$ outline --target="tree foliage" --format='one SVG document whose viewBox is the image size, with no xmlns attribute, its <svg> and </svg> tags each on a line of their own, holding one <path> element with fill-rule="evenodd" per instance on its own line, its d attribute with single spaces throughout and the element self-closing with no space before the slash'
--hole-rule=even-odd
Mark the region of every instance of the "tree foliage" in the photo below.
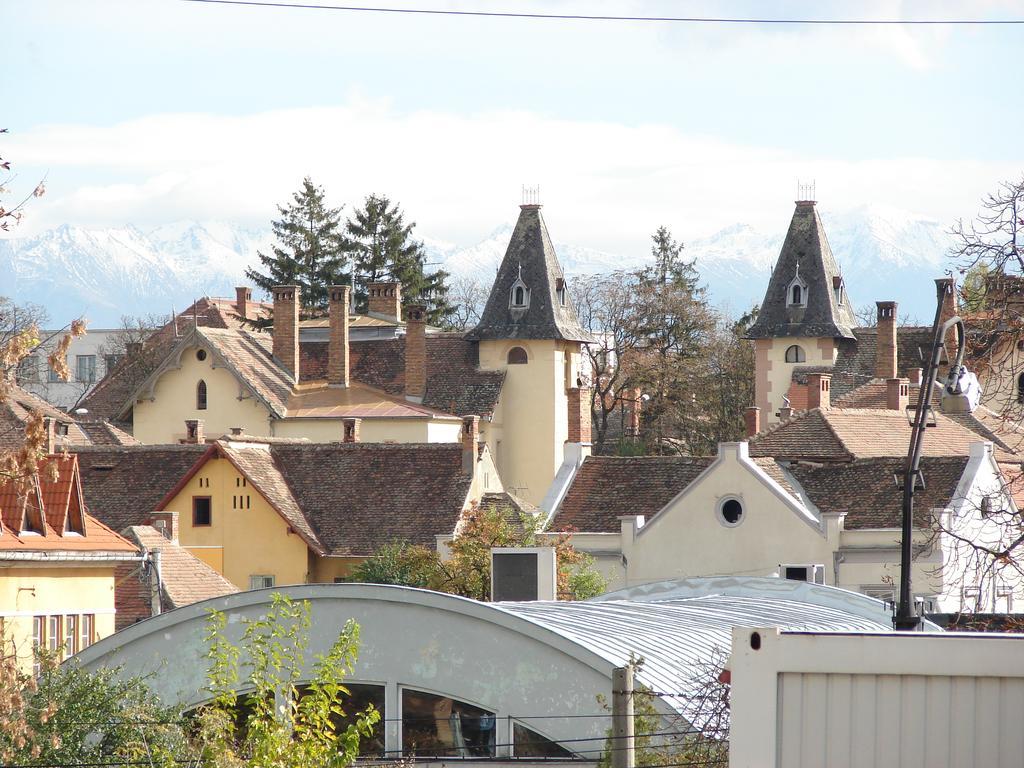
<svg viewBox="0 0 1024 768">
<path fill-rule="evenodd" d="M 595 569 L 592 557 L 572 547 L 570 532 L 541 534 L 540 519 L 531 515 L 519 516 L 498 508 L 474 506 L 463 514 L 455 538 L 448 544 L 449 556 L 443 559 L 437 551 L 421 546 L 398 542 L 390 543 L 355 568 L 348 578 L 352 582 L 390 584 L 432 589 L 484 601 L 490 600 L 491 573 L 490 552 L 493 547 L 552 546 L 556 549 L 557 576 L 557 591 L 560 599 L 582 600 L 603 593 L 608 583 Z"/>
<path fill-rule="evenodd" d="M 311 623 L 309 604 L 274 592 L 267 616 L 243 620 L 243 631 L 240 644 L 247 658 L 244 668 L 240 666 L 239 647 L 226 637 L 227 617 L 223 613 L 212 611 L 207 624 L 206 640 L 211 702 L 198 711 L 199 745 L 204 764 L 225 768 L 245 765 L 251 768 L 304 768 L 351 765 L 359 755 L 359 738 L 370 736 L 381 714 L 372 708 L 351 715 L 343 729 L 338 724 L 346 715 L 342 701 L 348 692 L 342 683 L 354 667 L 359 641 L 359 627 L 349 620 L 329 650 L 314 661 L 309 683 L 300 689 L 299 682 L 306 677 L 306 654 Z M 243 698 L 237 692 L 240 686 L 249 691 Z"/>
<path fill-rule="evenodd" d="M 595 452 L 707 452 L 719 441 L 735 439 L 742 434 L 743 410 L 752 399 L 753 355 L 739 323 L 729 321 L 710 307 L 694 263 L 683 258 L 683 246 L 662 226 L 652 236 L 652 262 L 640 270 L 587 277 L 577 286 L 576 299 L 581 322 L 599 341 L 586 347 L 592 370 L 594 437 Z M 629 434 L 623 423 L 636 408 L 641 415 L 640 435 Z"/>
<path fill-rule="evenodd" d="M 356 281 L 355 294 L 357 310 L 366 311 L 368 304 L 367 284 L 375 282 L 399 282 L 405 303 L 421 302 L 427 306 L 429 323 L 443 325 L 456 309 L 449 304 L 447 281 L 449 275 L 442 270 L 428 272 L 426 268 L 426 255 L 422 243 L 413 238 L 414 222 L 406 222 L 400 206 L 383 195 L 372 194 L 366 197 L 362 206 L 354 210 L 345 227 L 348 248 L 354 258 Z"/>
<path fill-rule="evenodd" d="M 349 284 L 351 277 L 348 271 L 346 250 L 341 218 L 341 208 L 332 208 L 327 205 L 325 191 L 306 177 L 287 205 L 278 207 L 281 218 L 272 222 L 276 242 L 269 254 L 257 253 L 264 270 L 246 269 L 246 277 L 268 294 L 275 285 L 298 285 L 301 289 L 301 306 L 308 313 L 326 312 L 328 301 L 328 288 L 333 285 Z"/>
</svg>

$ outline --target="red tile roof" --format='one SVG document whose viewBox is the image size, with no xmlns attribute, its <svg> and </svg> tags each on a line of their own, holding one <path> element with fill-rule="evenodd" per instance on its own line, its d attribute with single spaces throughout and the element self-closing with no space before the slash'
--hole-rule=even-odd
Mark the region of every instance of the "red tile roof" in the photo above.
<svg viewBox="0 0 1024 768">
<path fill-rule="evenodd" d="M 83 513 L 77 456 L 51 455 L 40 460 L 37 473 L 24 480 L 10 479 L 0 486 L 0 553 L 22 552 L 75 553 L 90 553 L 103 552 L 129 554 L 136 552 L 135 547 L 97 520 Z M 28 534 L 22 530 L 22 518 L 27 508 L 37 532 Z"/>
<path fill-rule="evenodd" d="M 130 526 L 121 533 L 141 548 L 160 551 L 162 598 L 163 608 L 167 610 L 180 607 L 204 600 L 238 592 L 238 588 L 220 574 L 177 543 L 169 540 L 160 532 L 151 526 Z"/>
</svg>

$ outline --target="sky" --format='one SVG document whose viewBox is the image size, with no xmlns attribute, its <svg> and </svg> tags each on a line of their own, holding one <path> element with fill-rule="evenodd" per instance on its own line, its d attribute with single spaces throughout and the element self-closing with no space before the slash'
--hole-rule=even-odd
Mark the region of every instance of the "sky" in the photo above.
<svg viewBox="0 0 1024 768">
<path fill-rule="evenodd" d="M 350 208 L 372 192 L 399 201 L 420 235 L 468 246 L 515 217 L 523 186 L 538 186 L 555 239 L 615 253 L 645 252 L 652 231 L 664 223 L 682 240 L 705 236 L 738 221 L 776 232 L 788 224 L 798 181 L 814 181 L 821 206 L 837 210 L 873 203 L 947 220 L 973 217 L 985 192 L 1024 173 L 1024 99 L 1013 79 L 1024 44 L 1024 26 L 832 26 L 730 25 L 483 18 L 215 5 L 181 0 L 0 0 L 7 66 L 1 85 L 0 154 L 17 171 L 0 203 L 11 204 L 45 176 L 48 194 L 28 204 L 19 237 L 58 225 L 151 227 L 184 219 L 219 220 L 265 228 L 307 174 L 325 188 L 330 202 Z M 1024 19 L 1024 1 L 975 0 L 806 2 L 664 0 L 378 0 L 388 7 L 656 16 L 917 19 Z"/>
</svg>

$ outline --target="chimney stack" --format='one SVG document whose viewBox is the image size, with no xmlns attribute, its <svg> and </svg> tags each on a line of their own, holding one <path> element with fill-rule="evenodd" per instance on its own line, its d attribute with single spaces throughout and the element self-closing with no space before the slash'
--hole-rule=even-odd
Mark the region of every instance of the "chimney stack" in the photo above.
<svg viewBox="0 0 1024 768">
<path fill-rule="evenodd" d="M 329 291 L 329 317 L 330 331 L 328 353 L 328 386 L 333 387 L 348 387 L 350 383 L 349 344 L 349 310 L 350 288 L 346 286 L 330 286 Z"/>
<path fill-rule="evenodd" d="M 343 428 L 343 443 L 356 443 L 360 442 L 360 436 L 361 418 L 345 418 L 342 420 Z"/>
<path fill-rule="evenodd" d="M 919 386 L 922 382 L 923 374 L 923 369 L 920 367 L 917 367 L 909 369 L 909 380 L 910 384 Z"/>
<path fill-rule="evenodd" d="M 179 538 L 179 516 L 177 511 L 171 511 L 162 511 L 152 512 L 149 520 L 149 524 L 158 530 L 172 543 L 178 544 Z"/>
<path fill-rule="evenodd" d="M 820 408 L 825 409 L 830 408 L 830 390 L 831 374 L 823 373 L 815 373 L 808 376 L 807 390 L 808 394 L 808 409 Z"/>
<path fill-rule="evenodd" d="M 51 417 L 45 417 L 43 418 L 46 441 L 46 451 L 47 455 L 51 455 L 55 453 L 56 449 L 56 425 L 55 420 Z"/>
<path fill-rule="evenodd" d="M 955 278 L 948 277 L 936 279 L 937 288 L 942 290 L 942 301 L 940 315 L 940 322 L 944 323 L 958 315 L 956 285 Z M 944 339 L 945 345 L 946 360 L 951 363 L 955 360 L 958 350 L 956 331 L 951 328 L 946 334 Z"/>
<path fill-rule="evenodd" d="M 376 282 L 367 284 L 368 302 L 368 312 L 397 320 L 401 320 L 401 283 L 395 282 Z"/>
<path fill-rule="evenodd" d="M 426 307 L 422 305 L 413 305 L 408 308 L 405 342 L 405 396 L 407 400 L 417 403 L 421 403 L 425 394 L 426 378 Z"/>
<path fill-rule="evenodd" d="M 760 432 L 760 407 L 752 406 L 745 409 L 744 417 L 747 437 L 752 437 L 756 435 Z"/>
<path fill-rule="evenodd" d="M 909 403 L 909 380 L 905 378 L 891 378 L 887 380 L 886 405 L 887 409 L 904 411 Z"/>
<path fill-rule="evenodd" d="M 588 387 L 577 387 L 568 389 L 568 443 L 588 444 L 592 442 L 591 430 L 592 420 L 591 412 L 592 390 Z"/>
<path fill-rule="evenodd" d="M 245 286 L 236 286 L 236 307 L 237 313 L 242 319 L 247 319 L 247 305 L 252 299 L 251 290 Z"/>
<path fill-rule="evenodd" d="M 204 421 L 199 419 L 189 419 L 185 420 L 186 434 L 185 443 L 190 444 L 201 444 L 205 443 L 204 425 Z"/>
<path fill-rule="evenodd" d="M 462 441 L 462 465 L 463 473 L 470 477 L 474 476 L 477 464 L 479 436 L 479 416 L 464 416 L 461 435 Z"/>
<path fill-rule="evenodd" d="M 792 408 L 788 406 L 783 406 L 785 407 L 781 407 L 778 413 L 780 420 L 784 422 L 789 420 L 792 416 L 793 412 Z"/>
<path fill-rule="evenodd" d="M 897 373 L 896 302 L 890 301 L 876 302 L 877 308 L 877 343 L 875 377 L 887 380 L 896 377 Z"/>
<path fill-rule="evenodd" d="M 277 286 L 273 288 L 273 355 L 278 361 L 291 375 L 294 383 L 299 382 L 299 314 L 301 290 L 299 286 Z"/>
</svg>

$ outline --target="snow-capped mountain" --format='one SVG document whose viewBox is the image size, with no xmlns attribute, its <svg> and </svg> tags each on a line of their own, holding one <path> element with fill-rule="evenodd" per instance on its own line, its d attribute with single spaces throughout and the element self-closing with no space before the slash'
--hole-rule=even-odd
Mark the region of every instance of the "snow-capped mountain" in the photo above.
<svg viewBox="0 0 1024 768">
<path fill-rule="evenodd" d="M 273 240 L 270 231 L 249 229 L 224 222 L 177 222 L 144 232 L 133 226 L 111 229 L 87 229 L 66 225 L 33 237 L 0 240 L 0 294 L 46 307 L 55 325 L 84 314 L 94 327 L 117 326 L 123 315 L 167 314 L 173 307 L 180 310 L 200 296 L 234 296 L 233 286 L 244 283 L 244 270 L 257 262 L 257 250 L 267 250 Z M 883 298 L 900 301 L 900 312 L 929 322 L 934 312 L 934 289 L 931 280 L 947 270 L 948 236 L 941 222 L 901 211 L 869 206 L 838 213 L 821 212 L 832 249 L 840 264 L 856 308 Z M 686 257 L 693 258 L 714 302 L 739 313 L 761 299 L 786 231 L 762 232 L 744 224 L 734 224 L 708 237 L 686 241 Z M 455 275 L 469 275 L 489 283 L 503 255 L 512 232 L 512 224 L 504 224 L 478 243 L 467 246 L 424 238 L 429 261 Z M 638 268 L 650 257 L 645 235 L 634 254 L 614 254 L 577 244 L 555 243 L 564 270 L 570 275 Z"/>
</svg>

